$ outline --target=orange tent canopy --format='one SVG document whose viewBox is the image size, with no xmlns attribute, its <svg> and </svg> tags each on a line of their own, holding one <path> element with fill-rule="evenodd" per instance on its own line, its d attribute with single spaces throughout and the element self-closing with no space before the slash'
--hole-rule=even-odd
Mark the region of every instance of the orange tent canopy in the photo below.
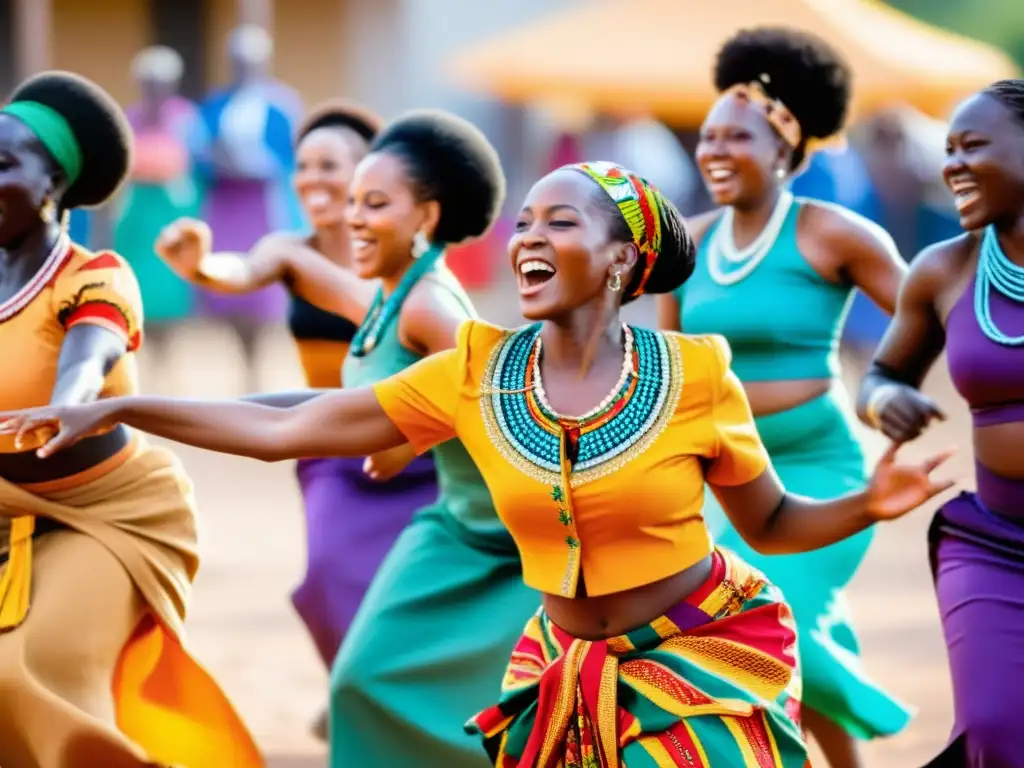
<svg viewBox="0 0 1024 768">
<path fill-rule="evenodd" d="M 855 74 L 853 111 L 864 115 L 902 102 L 935 117 L 945 117 L 956 101 L 996 79 L 1016 76 L 1017 68 L 1007 56 L 984 44 L 932 27 L 873 0 L 602 0 L 543 18 L 534 24 L 476 44 L 453 56 L 445 66 L 457 84 L 515 102 L 545 102 L 566 108 L 573 106 L 614 114 L 652 114 L 675 125 L 698 126 L 715 97 L 712 81 L 713 60 L 721 44 L 739 29 L 767 25 L 789 26 L 815 33 L 835 46 L 848 60 Z"/>
</svg>

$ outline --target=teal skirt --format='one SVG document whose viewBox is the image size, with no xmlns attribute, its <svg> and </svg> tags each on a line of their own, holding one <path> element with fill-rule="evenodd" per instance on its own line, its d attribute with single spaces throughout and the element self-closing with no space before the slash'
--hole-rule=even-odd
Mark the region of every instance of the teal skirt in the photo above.
<svg viewBox="0 0 1024 768">
<path fill-rule="evenodd" d="M 486 768 L 491 765 L 478 740 L 464 732 L 463 723 L 493 702 L 511 653 L 524 625 L 540 606 L 540 594 L 524 586 L 519 557 L 507 532 L 479 533 L 467 528 L 438 506 L 419 512 L 399 537 L 375 577 L 347 634 L 332 669 L 330 709 L 330 768 L 358 766 L 416 766 L 420 768 Z"/>
<path fill-rule="evenodd" d="M 708 492 L 704 513 L 715 544 L 730 549 L 761 571 L 776 585 L 792 608 L 798 629 L 798 639 L 804 689 L 803 704 L 831 719 L 854 737 L 865 739 L 896 734 L 908 725 L 912 713 L 864 674 L 859 657 L 859 645 L 844 591 L 866 554 L 874 534 L 873 528 L 833 545 L 812 552 L 795 555 L 762 555 L 753 550 L 730 524 L 714 496 Z M 787 491 L 816 499 L 830 499 L 864 488 L 867 478 L 863 451 L 853 432 L 854 422 L 845 390 L 837 386 L 830 392 L 787 411 L 756 418 L 757 428 Z"/>
</svg>

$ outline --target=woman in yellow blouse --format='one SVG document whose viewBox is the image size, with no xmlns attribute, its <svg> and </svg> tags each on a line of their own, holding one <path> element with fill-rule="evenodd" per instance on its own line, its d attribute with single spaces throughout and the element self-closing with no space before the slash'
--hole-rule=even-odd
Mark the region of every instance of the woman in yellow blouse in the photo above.
<svg viewBox="0 0 1024 768">
<path fill-rule="evenodd" d="M 536 324 L 510 331 L 472 320 L 461 327 L 457 348 L 428 358 L 371 388 L 348 389 L 284 411 L 241 402 L 191 402 L 133 396 L 80 407 L 53 407 L 3 416 L 2 432 L 60 428 L 43 452 L 49 456 L 95 428 L 119 422 L 202 448 L 273 461 L 303 455 L 359 455 L 409 442 L 420 452 L 454 436 L 462 441 L 489 485 L 499 515 L 519 546 L 526 584 L 543 593 L 543 604 L 511 656 L 499 704 L 473 718 L 466 728 L 481 733 L 497 767 L 572 766 L 804 766 L 807 752 L 798 724 L 799 683 L 792 616 L 777 590 L 735 556 L 713 547 L 701 516 L 705 482 L 711 487 L 743 536 L 761 551 L 783 553 L 815 549 L 854 534 L 877 520 L 898 517 L 952 484 L 933 482 L 929 474 L 947 457 L 943 453 L 920 465 L 899 465 L 891 451 L 879 465 L 867 490 L 825 503 L 792 496 L 783 490 L 757 434 L 743 390 L 729 367 L 729 349 L 719 336 L 694 337 L 627 326 L 619 318 L 620 305 L 644 293 L 675 290 L 693 271 L 694 247 L 677 210 L 644 180 L 616 165 L 597 163 L 561 168 L 535 184 L 524 203 L 509 250 L 525 316 Z"/>
<path fill-rule="evenodd" d="M 92 431 L 59 456 L 44 460 L 35 451 L 55 434 L 45 427 L 0 438 L 0 764 L 5 768 L 82 768 L 181 765 L 190 768 L 254 768 L 263 764 L 253 740 L 216 684 L 182 648 L 183 621 L 197 564 L 195 513 L 189 480 L 171 453 L 151 447 L 125 426 Z M 70 241 L 61 222 L 67 210 L 104 202 L 122 182 L 129 164 L 130 132 L 118 106 L 92 83 L 65 73 L 45 73 L 21 85 L 0 112 L 0 345 L 6 363 L 0 382 L 2 407 L 69 406 L 136 392 L 135 352 L 141 344 L 143 317 L 138 285 L 129 266 L 114 252 L 91 253 Z"/>
</svg>

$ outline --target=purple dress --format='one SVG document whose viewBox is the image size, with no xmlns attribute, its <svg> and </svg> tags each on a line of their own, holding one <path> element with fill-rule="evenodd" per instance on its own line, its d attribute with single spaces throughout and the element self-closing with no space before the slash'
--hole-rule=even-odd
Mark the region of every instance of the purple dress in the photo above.
<svg viewBox="0 0 1024 768">
<path fill-rule="evenodd" d="M 303 110 L 297 93 L 277 81 L 265 81 L 214 92 L 199 106 L 209 141 L 198 154 L 198 166 L 208 186 L 203 216 L 213 230 L 215 248 L 220 251 L 246 252 L 262 237 L 272 231 L 291 231 L 301 229 L 303 222 L 301 211 L 289 185 L 294 163 L 293 133 Z M 281 286 L 276 285 L 245 295 L 224 295 L 206 291 L 199 293 L 206 313 L 220 317 L 245 318 L 258 322 L 272 322 L 282 319 L 287 305 L 287 294 Z"/>
<path fill-rule="evenodd" d="M 955 722 L 950 744 L 930 767 L 967 766 L 974 768 L 1015 768 L 1024 764 L 1024 732 L 1018 720 L 1024 705 L 1024 481 L 1000 477 L 979 463 L 976 467 L 977 493 L 962 493 L 939 509 L 930 529 L 931 564 L 947 648 L 954 693 Z M 974 288 L 973 280 L 949 313 L 946 330 L 948 367 L 955 386 L 972 407 L 975 426 L 1024 421 L 1024 348 L 1004 346 L 991 341 L 980 329 L 973 306 Z M 994 292 L 991 296 L 992 317 L 997 327 L 1009 335 L 1024 334 L 1024 307 Z"/>
</svg>

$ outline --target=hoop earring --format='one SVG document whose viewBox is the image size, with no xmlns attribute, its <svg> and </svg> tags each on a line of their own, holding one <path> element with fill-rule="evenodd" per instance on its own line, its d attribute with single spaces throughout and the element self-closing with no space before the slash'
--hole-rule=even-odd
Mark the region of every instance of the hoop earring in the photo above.
<svg viewBox="0 0 1024 768">
<path fill-rule="evenodd" d="M 608 278 L 607 285 L 608 289 L 613 292 L 618 292 L 622 289 L 621 272 L 616 271 Z"/>
<path fill-rule="evenodd" d="M 423 231 L 417 231 L 414 236 L 411 252 L 414 259 L 419 259 L 429 251 L 430 245 L 428 238 Z"/>
</svg>

